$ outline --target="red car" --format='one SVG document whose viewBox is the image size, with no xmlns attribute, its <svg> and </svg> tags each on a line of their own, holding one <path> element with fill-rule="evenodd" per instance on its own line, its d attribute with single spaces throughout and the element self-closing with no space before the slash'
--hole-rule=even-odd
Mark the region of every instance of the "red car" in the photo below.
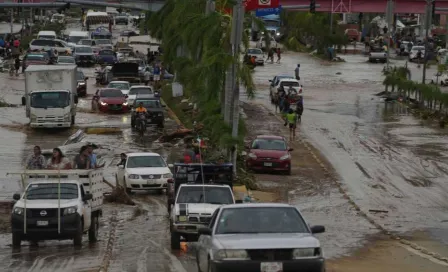
<svg viewBox="0 0 448 272">
<path fill-rule="evenodd" d="M 129 112 L 130 108 L 126 100 L 128 96 L 122 93 L 121 90 L 113 88 L 104 88 L 96 91 L 96 92 L 92 99 L 92 111 L 111 112 L 118 112 L 122 113 Z"/>
<path fill-rule="evenodd" d="M 28 53 L 24 58 L 22 64 L 22 69 L 24 70 L 30 65 L 45 65 L 49 64 L 49 58 L 47 53 Z"/>
<path fill-rule="evenodd" d="M 261 135 L 256 137 L 249 147 L 249 152 L 246 159 L 246 165 L 248 169 L 256 170 L 260 170 L 279 171 L 287 173 L 289 176 L 291 173 L 291 156 L 290 151 L 293 151 L 293 149 L 288 147 L 286 139 L 281 136 Z"/>
</svg>

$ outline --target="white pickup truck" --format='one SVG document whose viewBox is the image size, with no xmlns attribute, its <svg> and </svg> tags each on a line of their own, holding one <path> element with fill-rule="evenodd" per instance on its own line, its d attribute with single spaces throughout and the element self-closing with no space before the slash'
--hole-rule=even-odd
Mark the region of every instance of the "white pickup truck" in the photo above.
<svg viewBox="0 0 448 272">
<path fill-rule="evenodd" d="M 104 189 L 103 176 L 102 170 L 29 170 L 21 173 L 8 173 L 12 175 L 20 175 L 23 189 L 23 194 L 14 194 L 13 198 L 16 202 L 13 207 L 11 219 L 12 239 L 12 245 L 16 248 L 20 247 L 23 240 L 35 242 L 46 240 L 73 240 L 74 246 L 81 247 L 83 234 L 88 233 L 89 241 L 96 242 L 98 237 L 99 223 L 99 218 L 102 214 L 103 196 Z"/>
<path fill-rule="evenodd" d="M 235 200 L 232 189 L 227 185 L 211 184 L 200 185 L 202 184 L 181 184 L 179 188 L 171 214 L 170 222 L 171 242 L 171 249 L 180 249 L 180 241 L 181 235 L 187 242 L 197 241 L 198 237 L 198 229 L 209 224 L 215 210 L 221 205 L 232 204 L 236 203 Z"/>
</svg>

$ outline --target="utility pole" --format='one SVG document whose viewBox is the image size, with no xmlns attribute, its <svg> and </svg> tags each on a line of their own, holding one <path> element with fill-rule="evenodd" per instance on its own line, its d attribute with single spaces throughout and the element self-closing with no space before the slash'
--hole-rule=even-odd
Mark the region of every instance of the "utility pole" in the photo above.
<svg viewBox="0 0 448 272">
<path fill-rule="evenodd" d="M 13 34 L 13 28 L 14 14 L 14 10 L 12 7 L 10 10 L 10 33 L 12 37 Z"/>
<path fill-rule="evenodd" d="M 426 70 L 428 55 L 428 42 L 430 27 L 432 20 L 431 15 L 432 17 L 433 2 L 436 0 L 427 0 L 426 10 L 425 19 L 425 50 L 424 55 L 423 70 L 422 83 L 425 84 L 426 80 Z"/>
<path fill-rule="evenodd" d="M 394 12 L 393 11 L 393 0 L 388 0 L 386 8 L 386 12 L 387 28 L 387 33 L 388 31 L 386 38 L 388 43 L 387 46 L 387 62 L 386 69 L 389 70 L 390 61 L 390 55 L 391 49 L 390 51 L 391 39 L 391 32 L 393 16 Z"/>
<path fill-rule="evenodd" d="M 237 0 L 237 2 L 233 9 L 233 20 L 235 23 L 232 27 L 232 38 L 231 42 L 232 46 L 232 51 L 234 58 L 232 80 L 233 84 L 232 89 L 233 93 L 233 97 L 232 132 L 232 136 L 235 140 L 238 136 L 239 118 L 240 118 L 239 111 L 239 102 L 240 97 L 239 92 L 240 92 L 239 83 L 236 72 L 238 68 L 239 64 L 239 59 L 240 47 L 242 39 L 244 16 L 244 11 L 243 0 Z M 237 145 L 235 145 L 232 153 L 233 171 L 236 176 L 237 148 Z"/>
</svg>

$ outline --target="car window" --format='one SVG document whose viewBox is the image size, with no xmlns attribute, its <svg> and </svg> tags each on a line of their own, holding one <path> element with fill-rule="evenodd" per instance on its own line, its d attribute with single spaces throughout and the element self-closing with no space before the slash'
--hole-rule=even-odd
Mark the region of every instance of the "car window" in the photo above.
<svg viewBox="0 0 448 272">
<path fill-rule="evenodd" d="M 162 158 L 161 156 L 132 156 L 128 158 L 126 162 L 126 168 L 141 168 L 160 167 L 167 167 L 166 163 L 165 162 Z"/>
<path fill-rule="evenodd" d="M 135 105 L 137 106 L 141 103 L 143 103 L 143 106 L 146 108 L 161 108 L 161 105 L 159 101 L 157 100 L 149 100 L 139 99 L 135 101 Z"/>
<path fill-rule="evenodd" d="M 114 51 L 110 50 L 101 50 L 103 51 L 99 51 L 99 55 L 109 56 L 113 56 L 114 55 Z"/>
<path fill-rule="evenodd" d="M 113 83 L 109 83 L 108 87 L 113 88 L 115 88 L 121 90 L 128 90 L 130 86 L 129 85 L 128 83 L 117 83 L 111 82 Z"/>
<path fill-rule="evenodd" d="M 94 52 L 92 50 L 92 48 L 88 47 L 76 47 L 75 50 L 76 53 L 90 53 Z"/>
<path fill-rule="evenodd" d="M 252 207 L 240 208 L 231 208 L 223 209 L 218 219 L 216 231 L 215 234 L 255 233 L 310 233 L 307 225 L 298 211 L 292 207 Z"/>
<path fill-rule="evenodd" d="M 85 77 L 82 71 L 77 71 L 77 76 L 76 74 L 77 80 L 84 80 Z"/>
<path fill-rule="evenodd" d="M 220 210 L 220 208 L 216 209 L 212 216 L 208 227 L 211 229 L 211 227 L 212 229 L 216 221 L 217 216 Z"/>
<path fill-rule="evenodd" d="M 45 60 L 45 56 L 43 54 L 37 55 L 33 54 L 29 54 L 27 55 L 26 56 L 26 60 L 33 61 L 33 60 L 36 61 Z"/>
<path fill-rule="evenodd" d="M 58 41 L 54 41 L 54 46 L 59 47 L 64 47 L 63 43 L 62 43 Z"/>
<path fill-rule="evenodd" d="M 233 199 L 232 194 L 228 186 L 224 186 L 220 187 L 204 186 L 206 187 L 198 186 L 185 186 L 180 188 L 176 201 L 176 203 L 199 203 L 222 204 L 233 204 Z"/>
<path fill-rule="evenodd" d="M 153 92 L 151 88 L 141 87 L 139 88 L 133 88 L 129 91 L 129 95 L 146 94 L 153 94 Z"/>
<path fill-rule="evenodd" d="M 274 150 L 285 151 L 287 150 L 287 146 L 284 140 L 276 139 L 257 139 L 255 140 L 254 140 L 251 147 L 252 149 L 269 150 Z"/>
<path fill-rule="evenodd" d="M 122 94 L 121 90 L 115 89 L 109 89 L 107 90 L 102 90 L 100 93 L 100 97 L 123 97 L 123 92 Z"/>
</svg>

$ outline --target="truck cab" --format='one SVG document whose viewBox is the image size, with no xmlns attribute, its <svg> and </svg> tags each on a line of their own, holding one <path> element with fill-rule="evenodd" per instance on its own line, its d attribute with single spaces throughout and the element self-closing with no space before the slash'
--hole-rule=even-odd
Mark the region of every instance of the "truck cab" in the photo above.
<svg viewBox="0 0 448 272">
<path fill-rule="evenodd" d="M 103 194 L 104 187 L 103 182 L 102 170 L 31 170 L 21 173 L 10 173 L 21 176 L 23 192 L 12 196 L 15 201 L 11 216 L 12 241 L 13 247 L 20 247 L 23 240 L 31 241 L 54 240 L 73 240 L 74 246 L 81 246 L 83 233 L 88 233 L 90 242 L 96 242 L 98 237 L 99 223 L 99 218 L 102 214 Z"/>
<path fill-rule="evenodd" d="M 187 242 L 197 241 L 198 237 L 198 229 L 207 226 L 210 222 L 212 215 L 216 209 L 222 205 L 235 204 L 235 199 L 232 190 L 229 185 L 219 184 L 182 184 L 179 188 L 176 197 L 170 219 L 171 245 L 172 249 L 180 249 L 180 239 L 181 235 Z"/>
</svg>

